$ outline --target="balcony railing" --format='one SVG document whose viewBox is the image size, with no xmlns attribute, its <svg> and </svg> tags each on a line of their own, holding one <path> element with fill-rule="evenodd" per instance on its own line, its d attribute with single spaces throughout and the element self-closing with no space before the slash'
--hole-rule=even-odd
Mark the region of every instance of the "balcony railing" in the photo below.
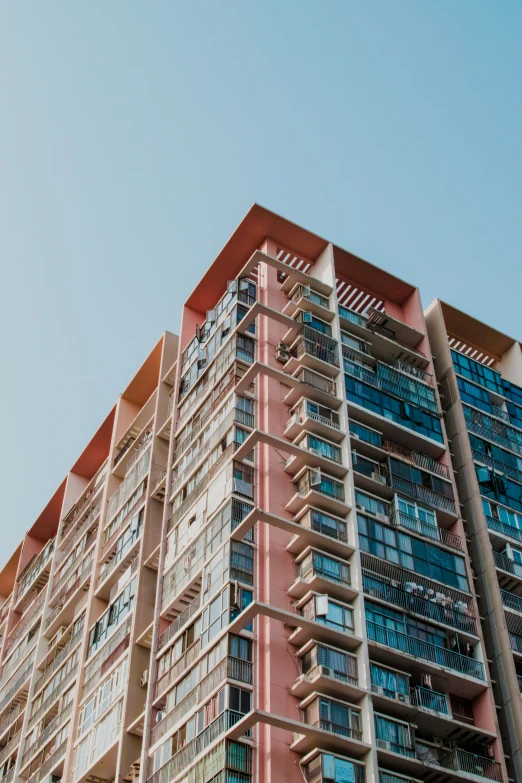
<svg viewBox="0 0 522 783">
<path fill-rule="evenodd" d="M 459 748 L 455 748 L 439 758 L 439 765 L 444 768 L 450 770 L 484 778 L 489 780 L 502 781 L 502 777 L 501 764 L 497 761 L 474 754 Z"/>
<path fill-rule="evenodd" d="M 517 541 L 522 543 L 522 530 L 520 530 L 499 519 L 486 515 L 486 519 L 487 527 L 492 531 L 500 533 Z"/>
<path fill-rule="evenodd" d="M 73 574 L 82 567 L 82 564 L 78 565 L 78 561 L 86 557 L 86 552 L 94 542 L 93 536 L 91 536 L 86 544 L 84 549 L 63 573 L 59 572 L 54 576 L 50 601 L 51 601 L 55 598 L 57 594 Z M 92 563 L 92 556 L 91 561 Z"/>
<path fill-rule="evenodd" d="M 18 674 L 14 683 L 5 694 L 0 695 L 0 713 L 5 708 L 21 688 L 28 679 L 33 669 L 33 660 L 31 659 L 29 663 L 25 666 L 20 674 Z"/>
<path fill-rule="evenodd" d="M 106 517 L 107 523 L 110 523 L 117 512 L 124 504 L 126 500 L 130 497 L 140 482 L 148 472 L 150 464 L 150 450 L 146 450 L 127 474 L 118 488 L 109 499 Z"/>
<path fill-rule="evenodd" d="M 290 300 L 294 303 L 297 303 L 300 299 L 304 299 L 310 302 L 318 305 L 326 309 L 329 309 L 329 298 L 315 291 L 308 286 L 299 284 L 294 290 Z"/>
<path fill-rule="evenodd" d="M 522 655 L 522 636 L 517 635 L 512 632 L 509 632 L 510 644 L 512 650 Z"/>
<path fill-rule="evenodd" d="M 384 770 L 380 769 L 379 772 L 379 783 L 418 783 L 418 781 L 412 778 L 400 775 Z"/>
<path fill-rule="evenodd" d="M 38 750 L 45 745 L 47 741 L 61 724 L 67 720 L 72 713 L 74 703 L 72 702 L 64 709 L 59 711 L 57 715 L 53 718 L 43 731 L 32 744 L 25 751 L 22 757 L 21 765 L 23 767 Z"/>
<path fill-rule="evenodd" d="M 300 382 L 311 388 L 334 397 L 336 396 L 336 383 L 331 379 L 321 375 L 307 368 L 302 367 L 295 376 Z"/>
<path fill-rule="evenodd" d="M 446 479 L 450 480 L 450 472 L 447 466 L 437 461 L 431 457 L 418 451 L 412 450 L 387 438 L 383 440 L 382 447 L 389 453 L 413 464 L 418 468 L 427 470 L 436 474 Z"/>
<path fill-rule="evenodd" d="M 431 489 L 407 480 L 392 473 L 390 475 L 390 482 L 393 489 L 403 494 L 413 498 L 431 507 L 446 511 L 452 514 L 456 514 L 455 504 L 453 499 L 437 492 Z"/>
<path fill-rule="evenodd" d="M 25 703 L 19 702 L 9 713 L 5 719 L 0 723 L 0 736 L 2 736 L 8 727 L 12 725 L 18 718 L 25 708 Z"/>
<path fill-rule="evenodd" d="M 155 772 L 152 776 L 148 778 L 148 783 L 166 783 L 174 778 L 185 769 L 199 755 L 214 741 L 241 720 L 243 714 L 230 710 L 226 710 L 210 724 L 199 735 L 189 742 L 169 759 L 164 766 Z"/>
<path fill-rule="evenodd" d="M 511 466 L 501 461 L 495 459 L 488 454 L 478 450 L 479 449 L 472 448 L 473 459 L 478 462 L 483 463 L 495 471 L 504 474 L 518 483 L 522 483 L 522 472 Z"/>
<path fill-rule="evenodd" d="M 162 721 L 154 726 L 151 735 L 151 742 L 155 743 L 165 735 L 174 725 L 198 703 L 203 701 L 219 684 L 228 678 L 240 681 L 252 685 L 252 672 L 253 666 L 251 662 L 245 661 L 230 656 L 223 660 L 196 685 L 194 689 L 186 696 L 164 717 Z"/>
<path fill-rule="evenodd" d="M 312 356 L 328 364 L 337 368 L 339 367 L 339 357 L 337 347 L 337 341 L 315 330 L 305 326 L 302 330 L 299 337 L 292 346 L 291 352 L 293 356 L 299 360 L 306 355 Z"/>
<path fill-rule="evenodd" d="M 409 402 L 438 415 L 438 407 L 433 390 L 407 375 L 396 370 L 388 365 L 378 362 L 375 371 L 369 369 L 360 363 L 360 356 L 354 351 L 344 346 L 343 350 L 345 371 L 362 382 L 381 390 L 386 391 Z"/>
<path fill-rule="evenodd" d="M 155 697 L 158 698 L 166 692 L 170 687 L 188 668 L 196 659 L 201 651 L 201 637 L 199 637 L 173 665 L 158 678 L 155 690 Z"/>
<path fill-rule="evenodd" d="M 367 318 L 360 314 L 341 305 L 338 305 L 339 316 L 350 322 L 362 327 L 367 328 Z"/>
<path fill-rule="evenodd" d="M 444 715 L 450 715 L 448 700 L 446 694 L 437 692 L 428 688 L 417 686 L 411 689 L 410 699 L 412 704 L 420 708 L 426 709 Z"/>
<path fill-rule="evenodd" d="M 54 672 L 59 668 L 69 655 L 81 641 L 83 634 L 83 624 L 82 627 L 74 634 L 63 648 L 45 669 L 40 676 L 35 682 L 35 694 L 44 687 L 51 678 Z"/>
<path fill-rule="evenodd" d="M 99 648 L 97 652 L 89 662 L 85 668 L 83 686 L 83 695 L 85 696 L 97 683 L 112 664 L 129 644 L 130 631 L 132 622 L 132 617 L 127 617 L 105 644 Z"/>
<path fill-rule="evenodd" d="M 75 664 L 73 667 L 57 685 L 48 697 L 35 710 L 31 712 L 30 720 L 30 724 L 33 725 L 43 716 L 65 690 L 68 685 L 75 679 L 79 668 L 79 664 Z"/>
<path fill-rule="evenodd" d="M 313 411 L 305 404 L 299 407 L 294 413 L 295 420 L 299 423 L 303 423 L 305 417 L 336 430 L 340 430 L 340 419 L 338 414 L 332 411 L 330 417 L 323 416 Z"/>
<path fill-rule="evenodd" d="M 522 579 L 522 563 L 517 562 L 513 560 L 505 555 L 499 552 L 494 551 L 493 554 L 496 567 L 513 575 Z"/>
<path fill-rule="evenodd" d="M 60 614 L 64 607 L 70 600 L 79 588 L 90 576 L 92 572 L 92 565 L 94 558 L 94 548 L 81 564 L 79 573 L 71 585 L 65 584 L 59 594 L 59 599 L 58 603 L 46 619 L 45 624 L 45 629 L 48 629 Z"/>
<path fill-rule="evenodd" d="M 159 638 L 159 648 L 161 648 L 171 640 L 177 633 L 200 609 L 202 596 L 199 593 L 192 601 L 171 624 Z"/>
<path fill-rule="evenodd" d="M 21 729 L 20 729 L 11 740 L 4 746 L 0 752 L 0 767 L 4 762 L 13 752 L 17 748 L 20 741 L 21 735 Z"/>
<path fill-rule="evenodd" d="M 522 613 L 522 598 L 519 596 L 502 589 L 500 590 L 503 606 L 509 609 Z"/>
<path fill-rule="evenodd" d="M 54 541 L 49 541 L 38 555 L 24 570 L 18 579 L 16 589 L 16 595 L 15 599 L 17 603 L 24 594 L 44 570 L 45 566 L 49 563 L 52 554 L 54 550 Z"/>
<path fill-rule="evenodd" d="M 335 558 L 327 558 L 321 555 L 314 557 L 314 550 L 298 564 L 298 575 L 301 579 L 310 580 L 316 576 L 347 586 L 351 585 L 350 569 L 350 565 L 334 559 Z"/>
<path fill-rule="evenodd" d="M 482 680 L 485 680 L 484 669 L 482 662 L 453 651 L 443 648 L 408 635 L 376 624 L 367 620 L 367 632 L 370 640 L 408 654 L 419 659 L 437 664 L 447 669 Z"/>
<path fill-rule="evenodd" d="M 59 761 L 65 754 L 69 738 L 67 738 L 58 748 L 27 781 L 27 783 L 40 783 L 52 770 L 58 763 Z"/>
<path fill-rule="evenodd" d="M 303 527 L 313 530 L 336 540 L 347 543 L 348 539 L 346 522 L 337 519 L 316 510 L 312 509 L 299 519 L 299 524 Z"/>
<path fill-rule="evenodd" d="M 391 520 L 392 525 L 404 528 L 416 533 L 424 537 L 441 543 L 454 549 L 463 550 L 463 541 L 461 537 L 445 529 L 428 523 L 416 517 L 398 510 L 393 513 Z"/>
<path fill-rule="evenodd" d="M 100 502 L 92 508 L 88 515 L 81 518 L 77 523 L 74 534 L 66 546 L 62 553 L 62 559 L 65 559 L 70 552 L 77 546 L 79 542 L 101 512 L 102 503 Z"/>
<path fill-rule="evenodd" d="M 477 435 L 514 451 L 518 454 L 522 454 L 522 433 L 494 418 L 485 413 L 479 412 L 463 403 L 463 410 L 468 430 Z"/>
<path fill-rule="evenodd" d="M 365 593 L 378 598 L 399 607 L 408 612 L 413 613 L 459 630 L 464 633 L 476 635 L 477 630 L 474 618 L 464 613 L 447 606 L 442 606 L 429 600 L 421 598 L 414 594 L 388 584 L 367 574 L 363 574 L 363 588 Z"/>
<path fill-rule="evenodd" d="M 46 591 L 43 588 L 36 598 L 23 615 L 6 640 L 4 653 L 12 647 L 12 646 L 30 626 L 34 623 L 35 619 L 42 609 L 44 604 Z"/>
</svg>

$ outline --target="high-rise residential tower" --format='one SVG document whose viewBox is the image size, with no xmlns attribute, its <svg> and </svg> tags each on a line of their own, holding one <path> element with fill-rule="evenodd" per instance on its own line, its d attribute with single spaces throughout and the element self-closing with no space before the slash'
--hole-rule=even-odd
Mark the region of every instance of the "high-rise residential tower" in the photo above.
<svg viewBox="0 0 522 783">
<path fill-rule="evenodd" d="M 165 333 L 0 575 L 2 654 L 0 689 L 0 781 L 100 783 L 138 779 L 146 783 L 448 783 L 508 780 L 466 539 L 424 317 L 417 288 L 259 206 L 253 206 L 183 306 L 178 337 Z"/>
<path fill-rule="evenodd" d="M 522 577 L 522 350 L 519 342 L 440 301 L 435 301 L 426 312 L 431 343 L 436 357 L 437 376 L 442 390 L 446 427 L 450 438 L 457 483 L 480 600 L 479 604 L 491 674 L 494 680 L 495 701 L 499 708 L 499 723 L 510 776 L 522 781 Z"/>
</svg>

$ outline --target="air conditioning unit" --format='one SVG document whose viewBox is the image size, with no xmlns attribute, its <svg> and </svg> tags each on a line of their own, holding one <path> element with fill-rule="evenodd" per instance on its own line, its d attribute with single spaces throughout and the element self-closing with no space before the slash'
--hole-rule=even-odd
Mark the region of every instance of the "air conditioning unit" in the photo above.
<svg viewBox="0 0 522 783">
<path fill-rule="evenodd" d="M 284 363 L 290 358 L 289 347 L 286 343 L 278 342 L 276 352 L 276 357 L 277 361 Z"/>
<path fill-rule="evenodd" d="M 372 684 L 372 691 L 377 694 L 380 695 L 384 695 L 384 687 L 382 686 Z"/>
<path fill-rule="evenodd" d="M 323 456 L 320 450 L 319 450 L 315 448 L 310 448 L 308 449 L 309 453 L 313 454 L 317 456 Z"/>
<path fill-rule="evenodd" d="M 324 676 L 328 677 L 332 677 L 332 672 L 331 668 L 323 665 L 321 665 L 321 674 Z"/>
<path fill-rule="evenodd" d="M 377 738 L 377 747 L 381 749 L 388 750 L 392 749 L 391 748 L 391 742 Z"/>
<path fill-rule="evenodd" d="M 66 630 L 66 626 L 61 626 L 57 631 L 50 641 L 48 646 L 52 647 L 56 644 L 63 635 Z"/>
<path fill-rule="evenodd" d="M 362 504 L 356 503 L 356 509 L 360 511 L 365 512 L 366 510 L 364 506 Z"/>
<path fill-rule="evenodd" d="M 437 737 L 433 737 L 433 745 L 435 745 L 437 747 L 441 747 L 444 743 L 443 739 Z"/>
<path fill-rule="evenodd" d="M 382 485 L 386 485 L 386 477 L 380 473 L 372 472 L 371 477 L 374 481 Z"/>
<path fill-rule="evenodd" d="M 350 431 L 350 438 L 360 440 L 360 435 L 354 432 Z"/>
<path fill-rule="evenodd" d="M 386 515 L 381 513 L 376 513 L 375 515 L 378 520 L 384 522 L 384 523 L 388 523 L 389 521 L 389 516 Z"/>
<path fill-rule="evenodd" d="M 142 673 L 140 679 L 140 687 L 144 688 L 148 685 L 149 679 L 149 669 L 145 669 Z"/>
<path fill-rule="evenodd" d="M 396 693 L 395 695 L 397 700 L 404 703 L 409 703 L 409 698 L 408 694 L 400 693 Z"/>
</svg>

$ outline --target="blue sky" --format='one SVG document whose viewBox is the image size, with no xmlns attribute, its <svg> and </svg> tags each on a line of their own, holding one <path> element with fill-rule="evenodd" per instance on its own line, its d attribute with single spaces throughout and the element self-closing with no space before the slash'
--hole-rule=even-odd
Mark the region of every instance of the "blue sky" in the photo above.
<svg viewBox="0 0 522 783">
<path fill-rule="evenodd" d="M 3 559 L 7 559 L 162 331 L 177 329 L 180 305 L 254 200 L 419 286 L 426 306 L 436 295 L 521 339 L 522 75 L 522 4 L 514 0 L 396 0 L 181 2 L 177 0 L 19 3 L 12 0 L 0 6 L 0 211 L 2 399 Z"/>
</svg>

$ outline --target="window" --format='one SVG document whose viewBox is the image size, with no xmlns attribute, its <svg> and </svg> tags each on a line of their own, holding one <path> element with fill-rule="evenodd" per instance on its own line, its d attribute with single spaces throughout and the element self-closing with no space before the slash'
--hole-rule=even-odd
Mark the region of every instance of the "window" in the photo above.
<svg viewBox="0 0 522 783">
<path fill-rule="evenodd" d="M 402 673 L 397 671 L 380 666 L 370 661 L 370 667 L 371 681 L 373 689 L 384 693 L 384 695 L 390 698 L 396 698 L 396 694 L 403 694 L 409 698 L 410 686 L 408 675 Z"/>
<path fill-rule="evenodd" d="M 476 383 L 486 388 L 501 395 L 504 395 L 504 390 L 501 374 L 472 359 L 452 350 L 452 355 L 455 372 Z"/>
<path fill-rule="evenodd" d="M 88 650 L 88 656 L 92 654 L 113 632 L 124 617 L 131 611 L 134 602 L 136 586 L 136 577 L 134 577 L 102 616 L 95 624 L 90 632 Z"/>
<path fill-rule="evenodd" d="M 419 433 L 436 441 L 442 443 L 443 439 L 439 418 L 422 409 L 406 403 L 354 378 L 350 375 L 345 375 L 345 387 L 347 399 L 352 402 Z"/>
<path fill-rule="evenodd" d="M 389 518 L 391 512 L 390 508 L 390 504 L 379 499 L 366 494 L 358 490 L 356 490 L 355 494 L 357 506 L 360 506 L 369 513 L 374 515 L 381 514 Z"/>
<path fill-rule="evenodd" d="M 375 722 L 376 736 L 379 740 L 390 743 L 391 748 L 394 752 L 403 753 L 408 750 L 407 755 L 415 755 L 412 746 L 410 728 L 408 724 L 400 723 L 377 714 L 375 714 Z"/>
<path fill-rule="evenodd" d="M 360 710 L 342 702 L 322 697 L 318 699 L 319 713 L 319 721 L 321 729 L 346 736 L 351 736 L 355 733 L 357 739 L 361 731 L 361 715 Z M 316 706 L 314 702 L 305 709 L 305 721 L 314 726 L 317 722 L 315 717 L 316 711 Z"/>
<path fill-rule="evenodd" d="M 465 567 L 465 562 L 463 558 L 438 547 L 406 534 L 387 527 L 361 514 L 357 514 L 360 546 L 362 550 L 388 562 L 393 563 L 418 574 L 440 582 L 445 585 L 468 592 L 469 588 Z"/>
<path fill-rule="evenodd" d="M 391 473 L 409 482 L 429 489 L 453 500 L 453 492 L 451 484 L 427 472 L 421 470 L 405 462 L 391 458 L 389 461 Z"/>
</svg>

